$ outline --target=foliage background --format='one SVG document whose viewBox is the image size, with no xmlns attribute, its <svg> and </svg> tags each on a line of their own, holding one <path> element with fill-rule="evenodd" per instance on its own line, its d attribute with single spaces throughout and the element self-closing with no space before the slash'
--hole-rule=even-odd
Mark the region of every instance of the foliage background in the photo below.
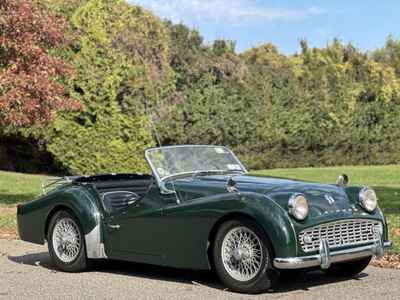
<svg viewBox="0 0 400 300">
<path fill-rule="evenodd" d="M 142 153 L 144 148 L 155 145 L 154 131 L 150 125 L 151 120 L 157 129 L 163 144 L 222 144 L 233 148 L 251 169 L 285 167 L 399 163 L 400 157 L 400 41 L 388 37 L 385 47 L 372 52 L 364 52 L 337 39 L 324 48 L 309 48 L 306 41 L 301 41 L 301 52 L 289 56 L 281 54 L 274 45 L 268 43 L 239 54 L 235 52 L 235 42 L 218 40 L 209 45 L 205 43 L 200 33 L 185 26 L 160 19 L 142 8 L 128 4 L 124 1 L 98 0 L 36 0 L 36 4 L 68 19 L 71 28 L 69 34 L 73 42 L 67 47 L 53 51 L 75 69 L 76 76 L 64 82 L 68 95 L 83 104 L 83 111 L 59 113 L 51 127 L 22 129 L 7 127 L 0 128 L 0 169 L 17 171 L 84 174 L 110 172 L 146 171 Z"/>
</svg>

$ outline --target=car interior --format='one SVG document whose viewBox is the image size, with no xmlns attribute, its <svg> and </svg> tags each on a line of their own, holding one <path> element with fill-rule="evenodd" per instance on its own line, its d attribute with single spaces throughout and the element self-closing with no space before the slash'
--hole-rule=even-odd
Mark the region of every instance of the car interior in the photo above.
<svg viewBox="0 0 400 300">
<path fill-rule="evenodd" d="M 145 174 L 108 174 L 104 175 L 99 175 L 78 180 L 93 184 L 99 195 L 104 207 L 105 211 L 109 213 L 113 213 L 123 209 L 141 199 L 148 191 L 153 181 L 153 176 Z"/>
</svg>

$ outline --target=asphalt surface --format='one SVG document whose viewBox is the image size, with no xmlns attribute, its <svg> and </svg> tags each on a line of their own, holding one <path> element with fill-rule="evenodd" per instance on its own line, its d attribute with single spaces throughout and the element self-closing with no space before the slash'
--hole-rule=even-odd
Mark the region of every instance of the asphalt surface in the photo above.
<svg viewBox="0 0 400 300">
<path fill-rule="evenodd" d="M 282 282 L 272 291 L 259 295 L 246 295 L 233 293 L 226 291 L 212 272 L 200 272 L 180 270 L 113 261 L 105 261 L 98 264 L 89 272 L 74 274 L 64 273 L 54 270 L 47 252 L 47 247 L 34 245 L 15 240 L 0 240 L 0 299 L 139 299 L 297 299 L 333 299 L 337 300 L 350 299 L 400 299 L 400 271 L 370 267 L 357 277 L 353 279 L 346 279 L 329 277 L 320 272 L 315 272 L 304 274 L 293 280 Z"/>
</svg>

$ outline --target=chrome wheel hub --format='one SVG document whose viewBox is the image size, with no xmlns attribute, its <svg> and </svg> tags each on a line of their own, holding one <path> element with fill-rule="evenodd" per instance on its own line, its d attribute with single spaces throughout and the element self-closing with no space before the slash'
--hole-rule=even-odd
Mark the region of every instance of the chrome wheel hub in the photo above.
<svg viewBox="0 0 400 300">
<path fill-rule="evenodd" d="M 239 249 L 235 249 L 232 253 L 234 259 L 238 261 L 248 258 L 249 258 L 250 254 L 249 250 L 244 248 L 237 248 Z"/>
<path fill-rule="evenodd" d="M 76 259 L 79 254 L 81 246 L 81 236 L 77 224 L 70 218 L 65 218 L 58 220 L 53 230 L 52 242 L 55 253 L 60 260 L 65 263 L 70 263 Z"/>
<path fill-rule="evenodd" d="M 262 245 L 260 240 L 256 234 L 248 228 L 243 226 L 234 228 L 227 233 L 223 240 L 221 252 L 223 264 L 225 269 L 230 276 L 236 280 L 244 282 L 252 279 L 257 275 L 260 270 L 263 259 Z"/>
</svg>

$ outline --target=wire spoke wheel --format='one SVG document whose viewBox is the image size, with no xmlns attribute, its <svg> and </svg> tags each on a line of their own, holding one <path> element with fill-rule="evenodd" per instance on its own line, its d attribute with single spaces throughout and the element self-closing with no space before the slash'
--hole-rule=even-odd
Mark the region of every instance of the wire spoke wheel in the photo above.
<svg viewBox="0 0 400 300">
<path fill-rule="evenodd" d="M 58 258 L 60 260 L 64 263 L 70 263 L 74 261 L 78 256 L 80 252 L 82 241 L 80 232 L 78 226 L 75 221 L 70 218 L 63 218 L 58 220 L 54 227 L 53 232 L 52 240 L 54 251 Z"/>
<path fill-rule="evenodd" d="M 263 257 L 263 251 L 262 244 L 258 236 L 250 229 L 244 226 L 232 228 L 226 235 L 223 240 L 221 250 L 221 254 L 223 265 L 227 273 L 233 278 L 238 281 L 245 282 L 251 280 L 256 277 L 262 267 Z"/>
</svg>

